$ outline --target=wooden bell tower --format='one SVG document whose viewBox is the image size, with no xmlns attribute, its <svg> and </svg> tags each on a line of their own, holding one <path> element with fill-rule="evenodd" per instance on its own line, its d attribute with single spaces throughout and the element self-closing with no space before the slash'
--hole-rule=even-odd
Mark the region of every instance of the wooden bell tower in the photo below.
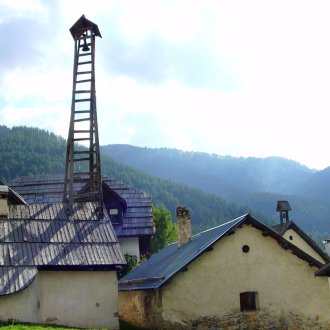
<svg viewBox="0 0 330 330">
<path fill-rule="evenodd" d="M 95 80 L 95 37 L 102 37 L 97 25 L 87 19 L 82 15 L 78 21 L 71 27 L 70 31 L 74 40 L 74 57 L 73 80 L 72 98 L 70 124 L 67 145 L 64 185 L 63 201 L 67 206 L 69 215 L 73 213 L 74 203 L 79 202 L 93 201 L 99 203 L 99 217 L 103 218 L 103 203 L 99 140 L 97 118 Z"/>
</svg>

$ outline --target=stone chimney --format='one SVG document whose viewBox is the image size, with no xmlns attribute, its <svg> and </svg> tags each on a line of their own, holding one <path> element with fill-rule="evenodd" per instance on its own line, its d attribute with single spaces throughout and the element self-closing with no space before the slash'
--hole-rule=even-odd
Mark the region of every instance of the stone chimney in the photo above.
<svg viewBox="0 0 330 330">
<path fill-rule="evenodd" d="M 189 209 L 183 206 L 178 206 L 176 209 L 177 222 L 178 230 L 179 243 L 179 247 L 183 246 L 186 243 L 191 240 L 191 226 L 190 213 Z"/>
<path fill-rule="evenodd" d="M 0 185 L 0 219 L 3 218 L 8 218 L 8 193 L 9 191 L 8 186 Z"/>
</svg>

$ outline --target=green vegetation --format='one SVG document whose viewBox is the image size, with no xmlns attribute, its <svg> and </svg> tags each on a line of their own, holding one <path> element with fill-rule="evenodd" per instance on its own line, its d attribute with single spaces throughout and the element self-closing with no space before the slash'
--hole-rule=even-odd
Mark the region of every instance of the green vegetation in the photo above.
<svg viewBox="0 0 330 330">
<path fill-rule="evenodd" d="M 0 323 L 0 329 L 5 330 L 55 330 L 53 329 L 60 330 L 68 330 L 73 329 L 71 330 L 78 329 L 79 328 L 74 328 L 61 326 L 55 325 L 44 325 L 38 324 L 22 323 L 14 321 L 7 321 L 9 322 Z"/>
<path fill-rule="evenodd" d="M 10 321 L 6 322 L 0 323 L 0 329 L 3 330 L 52 330 L 56 329 L 57 330 L 78 330 L 79 328 L 66 327 L 62 326 L 52 325 L 32 324 L 28 323 L 22 323 L 14 321 Z M 119 320 L 120 330 L 139 330 L 141 329 L 132 326 L 125 322 L 121 320 Z M 88 330 L 92 330 L 94 329 L 90 329 Z"/>
<path fill-rule="evenodd" d="M 47 174 L 50 173 L 64 173 L 64 163 L 66 147 L 66 141 L 62 138 L 43 130 L 35 128 L 17 127 L 10 129 L 0 125 L 0 177 L 10 180 L 21 176 Z"/>
<path fill-rule="evenodd" d="M 143 263 L 145 259 L 140 259 L 142 260 L 138 261 L 137 256 L 126 253 L 125 254 L 125 258 L 127 263 L 126 265 L 120 273 L 118 273 L 118 277 L 119 279 L 123 277 L 129 273 L 137 267 L 142 263 Z"/>
<path fill-rule="evenodd" d="M 178 240 L 178 234 L 176 225 L 173 222 L 171 214 L 165 207 L 153 207 L 153 215 L 156 227 L 156 234 L 152 237 L 151 244 L 152 252 L 153 254 L 157 252 L 164 247 Z"/>
<path fill-rule="evenodd" d="M 292 161 L 274 157 L 267 159 L 223 157 L 201 153 L 184 152 L 167 149 L 149 149 L 122 145 L 102 147 L 102 174 L 122 181 L 144 191 L 152 196 L 154 205 L 158 207 L 163 206 L 170 210 L 173 220 L 175 216 L 175 209 L 179 204 L 190 208 L 194 233 L 222 223 L 246 213 L 250 214 L 267 224 L 278 223 L 278 215 L 275 210 L 277 200 L 288 199 L 292 207 L 291 218 L 307 232 L 313 233 L 313 238 L 320 242 L 329 236 L 328 216 L 330 212 L 330 169 L 316 172 Z M 66 143 L 64 139 L 46 131 L 35 128 L 17 127 L 11 129 L 0 125 L 0 177 L 8 181 L 20 176 L 64 173 Z M 126 162 L 137 168 L 131 167 L 118 161 Z"/>
<path fill-rule="evenodd" d="M 257 210 L 268 218 L 260 218 L 254 211 L 252 214 L 267 223 L 267 219 L 274 219 L 278 222 L 279 217 L 276 211 L 276 201 L 281 200 L 289 200 L 292 210 L 290 217 L 307 232 L 312 232 L 322 238 L 330 237 L 330 231 L 328 220 L 330 209 L 330 167 L 320 171 L 310 169 L 294 161 L 278 157 L 258 158 L 248 158 L 212 155 L 198 152 L 185 152 L 177 150 L 163 148 L 157 149 L 143 148 L 126 145 L 110 145 L 102 147 L 103 152 L 110 155 L 115 159 L 151 175 L 164 179 L 182 183 L 224 199 L 228 202 L 234 203 L 236 207 L 240 205 L 247 207 L 251 210 Z"/>
<path fill-rule="evenodd" d="M 246 207 L 239 207 L 232 203 L 227 203 L 221 198 L 213 194 L 205 193 L 200 190 L 176 183 L 173 181 L 156 178 L 137 170 L 116 161 L 110 155 L 102 154 L 102 170 L 103 174 L 119 180 L 144 191 L 152 196 L 154 205 L 166 207 L 171 213 L 173 220 L 175 217 L 175 210 L 178 205 L 184 205 L 190 208 L 192 219 L 193 232 L 197 232 L 232 219 L 246 213 L 250 213 L 269 224 L 272 220 Z M 46 131 L 35 128 L 19 127 L 15 127 L 11 129 L 1 126 L 0 131 L 0 176 L 8 181 L 21 176 L 31 175 L 64 173 L 66 143 L 64 139 Z"/>
</svg>

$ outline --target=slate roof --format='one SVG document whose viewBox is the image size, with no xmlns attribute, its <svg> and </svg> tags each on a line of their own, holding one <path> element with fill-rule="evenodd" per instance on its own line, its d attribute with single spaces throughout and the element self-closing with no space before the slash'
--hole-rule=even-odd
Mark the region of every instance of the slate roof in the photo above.
<svg viewBox="0 0 330 330">
<path fill-rule="evenodd" d="M 126 209 L 123 218 L 123 224 L 113 224 L 117 237 L 148 236 L 153 236 L 155 231 L 152 214 L 152 202 L 151 197 L 139 190 L 129 186 L 117 180 L 111 179 L 107 177 L 103 177 L 103 184 L 112 190 L 126 202 Z M 62 202 L 63 196 L 63 189 L 64 175 L 43 175 L 41 176 L 22 177 L 7 183 L 10 187 L 23 197 L 26 202 L 30 204 L 41 203 L 58 203 Z M 79 192 L 83 187 L 83 184 L 75 184 L 74 189 Z"/>
<path fill-rule="evenodd" d="M 62 269 L 79 270 L 116 269 L 126 263 L 109 218 L 105 215 L 104 220 L 96 220 L 98 203 L 80 203 L 74 205 L 74 214 L 70 217 L 65 213 L 66 206 L 60 202 L 55 204 L 9 205 L 8 219 L 0 219 L 0 295 L 6 295 L 23 289 L 32 283 L 36 276 L 38 269 L 51 269 L 58 270 Z"/>
<path fill-rule="evenodd" d="M 119 291 L 134 290 L 155 289 L 160 288 L 179 272 L 183 270 L 197 258 L 207 251 L 212 250 L 212 245 L 226 236 L 234 234 L 236 229 L 243 224 L 249 224 L 261 231 L 264 236 L 270 236 L 277 241 L 280 246 L 284 249 L 288 249 L 299 258 L 318 268 L 322 267 L 321 263 L 283 238 L 270 228 L 258 221 L 248 214 L 247 214 L 226 223 L 193 236 L 191 240 L 179 248 L 178 243 L 174 243 L 164 248 L 141 265 L 121 279 L 119 282 Z"/>
<path fill-rule="evenodd" d="M 27 204 L 23 197 L 19 195 L 19 194 L 9 187 L 7 185 L 4 181 L 0 179 L 0 185 L 7 186 L 8 188 L 8 200 L 10 204 Z"/>
<path fill-rule="evenodd" d="M 330 261 L 328 256 L 311 238 L 296 224 L 292 221 L 287 221 L 287 222 L 273 226 L 270 228 L 272 229 L 282 236 L 287 230 L 291 229 L 298 233 L 309 246 L 315 251 L 326 261 Z"/>
</svg>

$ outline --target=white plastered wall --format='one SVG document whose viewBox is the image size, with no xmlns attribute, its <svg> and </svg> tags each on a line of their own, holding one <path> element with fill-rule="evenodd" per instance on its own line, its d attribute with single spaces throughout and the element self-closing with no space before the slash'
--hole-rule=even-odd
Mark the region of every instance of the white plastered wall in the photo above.
<svg viewBox="0 0 330 330">
<path fill-rule="evenodd" d="M 327 277 L 314 277 L 315 267 L 311 267 L 304 261 L 292 254 L 287 250 L 282 249 L 275 240 L 270 237 L 264 237 L 260 231 L 250 226 L 244 225 L 241 229 L 237 229 L 235 234 L 226 237 L 214 245 L 214 250 L 205 253 L 188 266 L 188 270 L 177 274 L 168 285 L 162 289 L 163 317 L 166 321 L 175 322 L 194 319 L 204 316 L 216 316 L 221 317 L 226 314 L 240 312 L 240 300 L 239 296 L 241 292 L 252 291 L 258 292 L 260 309 L 271 313 L 292 312 L 303 316 L 316 318 L 320 320 L 330 320 L 330 296 Z M 251 250 L 247 253 L 242 252 L 242 245 L 248 245 Z"/>
<path fill-rule="evenodd" d="M 39 271 L 36 280 L 27 288 L 19 292 L 6 296 L 0 297 L 0 316 L 2 320 L 14 319 L 26 322 L 56 324 L 85 328 L 95 328 L 118 329 L 119 325 L 117 314 L 118 287 L 116 271 Z"/>
<path fill-rule="evenodd" d="M 140 258 L 139 242 L 139 238 L 137 237 L 129 237 L 127 238 L 119 238 L 119 243 L 122 249 L 124 255 L 125 254 L 133 255 L 137 256 L 139 262 Z"/>
<path fill-rule="evenodd" d="M 38 275 L 30 286 L 18 292 L 8 295 L 0 296 L 0 321 L 6 321 L 11 319 L 34 323 L 38 323 L 38 292 L 39 286 Z"/>
<path fill-rule="evenodd" d="M 323 258 L 311 247 L 306 242 L 297 232 L 291 229 L 288 229 L 282 236 L 291 243 L 298 247 L 305 252 L 317 260 L 324 264 L 325 262 Z"/>
</svg>

